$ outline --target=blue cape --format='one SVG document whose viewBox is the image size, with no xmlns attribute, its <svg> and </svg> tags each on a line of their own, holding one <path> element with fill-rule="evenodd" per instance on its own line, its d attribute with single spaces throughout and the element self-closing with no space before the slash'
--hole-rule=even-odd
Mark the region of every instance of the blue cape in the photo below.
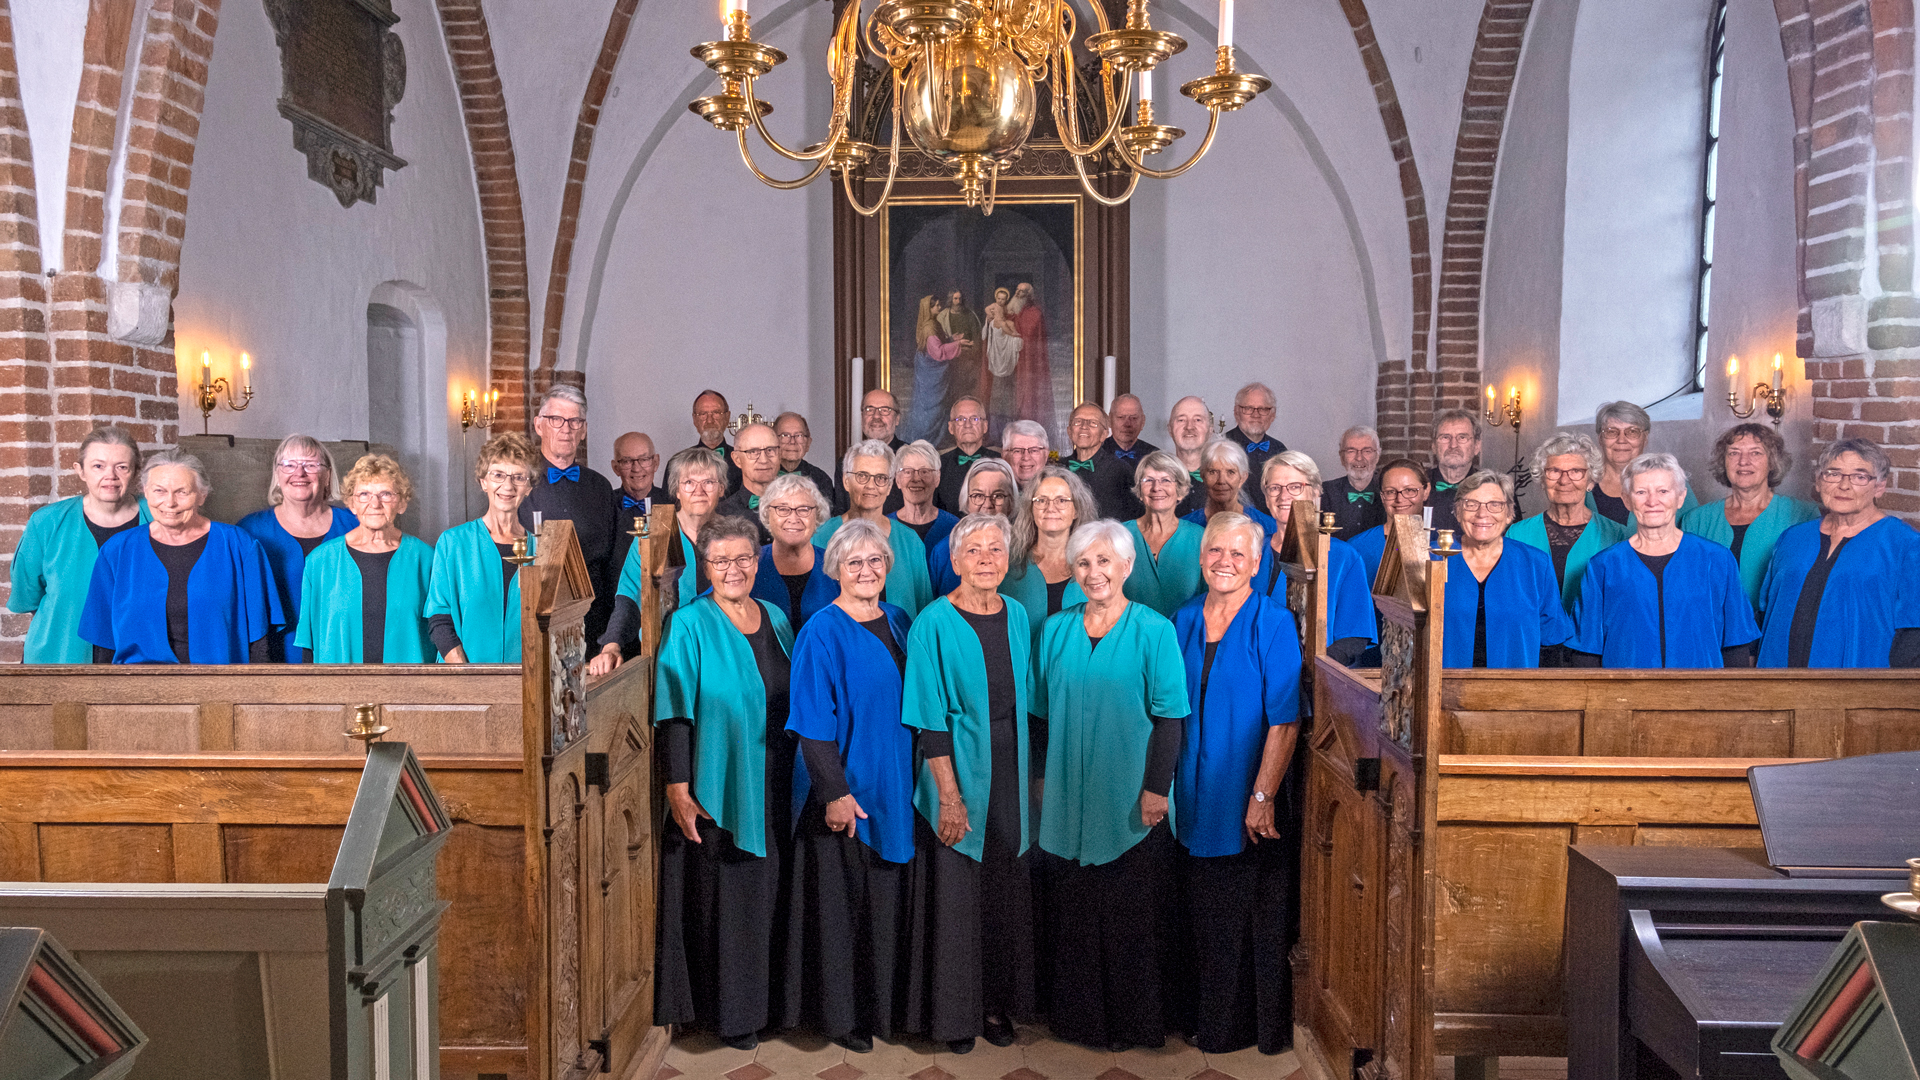
<svg viewBox="0 0 1920 1080">
<path fill-rule="evenodd" d="M 1617 543 L 1594 557 L 1588 564 L 1573 614 L 1577 630 L 1570 647 L 1601 656 L 1603 666 L 1617 668 L 1723 668 L 1722 648 L 1746 645 L 1761 636 L 1740 582 L 1737 564 L 1728 548 L 1683 532 L 1680 545 L 1670 557 L 1659 585 L 1630 542 Z"/>
<path fill-rule="evenodd" d="M 1348 638 L 1360 638 L 1372 643 L 1378 640 L 1376 615 L 1371 594 L 1372 576 L 1367 574 L 1364 559 L 1349 543 L 1333 537 L 1329 544 L 1328 622 L 1325 639 L 1330 643 Z M 1268 585 L 1277 571 L 1276 558 L 1270 543 L 1263 546 L 1261 564 L 1252 581 L 1256 595 L 1268 596 Z M 1270 599 L 1285 609 L 1286 603 L 1284 583 L 1275 581 Z"/>
<path fill-rule="evenodd" d="M 751 596 L 779 609 L 793 627 L 800 628 L 816 613 L 832 603 L 840 595 L 840 583 L 824 574 L 825 554 L 823 545 L 815 545 L 814 563 L 802 592 L 799 612 L 792 611 L 792 600 L 785 581 L 775 566 L 772 545 L 763 545 Z M 638 603 L 638 563 L 632 563 L 636 565 L 632 598 Z M 690 568 L 686 578 L 693 577 Z M 627 576 L 623 572 L 623 585 Z"/>
<path fill-rule="evenodd" d="M 1632 530 L 1594 511 L 1578 538 L 1568 551 L 1565 562 L 1564 579 L 1559 583 L 1563 608 L 1570 613 L 1579 594 L 1587 565 L 1594 555 L 1633 535 Z M 1531 516 L 1509 527 L 1505 538 L 1527 545 L 1547 554 L 1549 570 L 1552 564 L 1551 551 L 1543 513 Z"/>
<path fill-rule="evenodd" d="M 1811 668 L 1887 668 L 1895 630 L 1920 627 L 1920 585 L 1913 576 L 1920 567 L 1920 533 L 1891 515 L 1876 522 L 1842 544 L 1822 594 L 1809 659 Z M 1820 521 L 1814 519 L 1784 531 L 1776 545 L 1761 592 L 1765 623 L 1759 662 L 1762 667 L 1786 667 L 1791 627 L 1805 578 L 1821 553 Z"/>
<path fill-rule="evenodd" d="M 272 568 L 279 606 L 285 615 L 285 629 L 290 640 L 297 629 L 305 558 L 299 543 L 279 522 L 272 506 L 242 517 L 236 526 L 258 541 L 268 563 Z M 331 524 L 323 539 L 331 540 L 347 533 L 359 525 L 357 517 L 345 508 L 331 507 Z M 289 649 L 286 661 L 292 663 L 305 662 L 294 650 Z"/>
<path fill-rule="evenodd" d="M 270 628 L 285 624 L 271 570 L 256 540 L 234 526 L 212 521 L 204 550 L 188 575 L 189 661 L 198 664 L 248 663 L 250 644 L 265 637 Z M 99 551 L 78 628 L 82 639 L 113 651 L 115 664 L 179 663 L 168 640 L 165 600 L 170 579 L 154 550 L 149 529 L 138 528 L 116 535 Z"/>
<path fill-rule="evenodd" d="M 1550 556 L 1523 542 L 1506 542 L 1485 583 L 1487 639 L 1487 668 L 1537 668 L 1541 647 L 1563 644 L 1574 632 L 1572 620 L 1566 614 Z M 1476 621 L 1480 603 L 1480 585 L 1461 553 L 1449 556 L 1446 585 L 1443 667 L 1466 668 L 1473 665 Z"/>
</svg>

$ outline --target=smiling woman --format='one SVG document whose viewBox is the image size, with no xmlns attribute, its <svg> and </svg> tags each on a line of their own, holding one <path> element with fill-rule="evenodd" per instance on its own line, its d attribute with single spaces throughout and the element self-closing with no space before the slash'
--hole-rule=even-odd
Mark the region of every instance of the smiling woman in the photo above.
<svg viewBox="0 0 1920 1080">
<path fill-rule="evenodd" d="M 257 540 L 272 569 L 275 588 L 288 625 L 268 633 L 266 658 L 273 662 L 302 662 L 298 653 L 286 647 L 297 628 L 305 560 L 319 545 L 344 534 L 357 525 L 357 519 L 351 511 L 331 504 L 339 499 L 338 475 L 331 453 L 312 436 L 297 434 L 284 438 L 275 451 L 268 491 L 268 507 L 242 518 L 237 526 Z"/>
</svg>

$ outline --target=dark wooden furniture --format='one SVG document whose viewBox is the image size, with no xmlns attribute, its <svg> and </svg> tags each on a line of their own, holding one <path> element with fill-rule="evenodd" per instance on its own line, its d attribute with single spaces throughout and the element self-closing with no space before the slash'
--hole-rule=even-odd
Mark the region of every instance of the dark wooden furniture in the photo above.
<svg viewBox="0 0 1920 1080">
<path fill-rule="evenodd" d="M 49 932 L 41 928 L 0 926 L 0 1078 L 7 1080 L 115 1080 L 128 1074 L 147 1042 L 147 1036 Z"/>
<path fill-rule="evenodd" d="M 1920 1055 L 1920 927 L 1911 923 L 1861 922 L 1852 929 L 1780 1027 L 1771 1046 L 1788 1076 L 1796 1080 L 1918 1080 Z"/>
</svg>

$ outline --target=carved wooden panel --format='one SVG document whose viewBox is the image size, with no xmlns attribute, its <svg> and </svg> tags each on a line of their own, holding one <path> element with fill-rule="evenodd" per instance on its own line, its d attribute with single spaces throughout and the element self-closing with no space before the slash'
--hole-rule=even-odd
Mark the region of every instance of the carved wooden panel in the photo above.
<svg viewBox="0 0 1920 1080">
<path fill-rule="evenodd" d="M 227 824 L 222 830 L 229 881 L 265 884 L 292 884 L 321 882 L 329 879 L 344 825 L 271 825 Z"/>
<path fill-rule="evenodd" d="M 109 752 L 186 752 L 200 749 L 200 706 L 196 704 L 155 705 L 96 705 L 89 709 L 87 717 L 90 748 Z"/>
<path fill-rule="evenodd" d="M 1545 1016 L 1558 1014 L 1560 1007 L 1559 963 L 1563 923 L 1566 852 L 1573 831 L 1566 825 L 1445 825 L 1441 826 L 1435 897 L 1435 941 L 1445 943 L 1447 961 L 1436 970 L 1435 1011 Z"/>
<path fill-rule="evenodd" d="M 1857 708 L 1847 710 L 1840 734 L 1840 756 L 1852 756 L 1875 753 L 1920 750 L 1920 709 L 1888 709 Z"/>
<path fill-rule="evenodd" d="M 343 208 L 361 200 L 374 202 L 385 169 L 403 168 L 406 162 L 391 151 L 391 110 L 404 94 L 406 75 L 405 53 L 399 37 L 388 29 L 397 20 L 387 0 L 265 0 L 281 55 L 284 85 L 278 111 L 293 124 L 295 148 L 307 156 L 309 178 L 332 189 Z"/>
<path fill-rule="evenodd" d="M 1628 721 L 1628 756 L 1665 757 L 1788 757 L 1792 756 L 1792 712 L 1787 710 L 1735 711 L 1723 709 L 1684 710 L 1635 710 Z"/>
<path fill-rule="evenodd" d="M 0 704 L 0 751 L 53 748 L 55 739 L 53 708 L 50 704 L 38 704 L 22 705 Z"/>
</svg>

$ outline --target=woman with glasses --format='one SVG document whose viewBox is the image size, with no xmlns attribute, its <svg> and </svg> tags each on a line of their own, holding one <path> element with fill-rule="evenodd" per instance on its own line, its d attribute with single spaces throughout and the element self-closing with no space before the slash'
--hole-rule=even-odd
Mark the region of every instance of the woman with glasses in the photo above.
<svg viewBox="0 0 1920 1080">
<path fill-rule="evenodd" d="M 1020 602 L 1028 617 L 1031 636 L 1037 641 L 1044 623 L 1051 615 L 1086 600 L 1071 570 L 1067 553 L 1070 535 L 1078 527 L 1099 519 L 1092 493 L 1079 478 L 1060 466 L 1046 466 L 1016 498 L 1010 564 L 1012 568 L 1001 587 L 1002 593 Z"/>
<path fill-rule="evenodd" d="M 1589 506 L 1611 520 L 1633 530 L 1632 509 L 1625 495 L 1623 472 L 1627 465 L 1646 453 L 1652 420 L 1643 408 L 1626 401 L 1604 403 L 1596 413 L 1595 428 L 1604 459 L 1602 468 L 1587 499 Z M 1682 516 L 1696 508 L 1699 504 L 1691 491 L 1686 491 L 1680 512 Z"/>
<path fill-rule="evenodd" d="M 668 547 L 666 565 L 654 583 L 660 591 L 663 626 L 674 610 L 691 602 L 710 587 L 705 569 L 695 555 L 694 539 L 707 519 L 714 515 L 726 482 L 726 469 L 721 459 L 701 446 L 680 451 L 669 459 L 667 470 L 668 486 L 677 501 L 675 519 L 676 535 Z M 589 664 L 588 673 L 595 678 L 613 670 L 623 658 L 635 655 L 640 649 L 642 576 L 647 572 L 642 545 L 632 544 L 622 565 L 613 611 L 599 642 L 601 651 Z"/>
<path fill-rule="evenodd" d="M 522 661 L 521 602 L 513 545 L 528 534 L 516 515 L 520 504 L 532 490 L 534 468 L 539 465 L 539 453 L 526 436 L 511 432 L 490 439 L 480 450 L 474 471 L 489 504 L 482 517 L 443 532 L 435 546 L 426 606 L 431 641 L 445 663 L 518 663 Z"/>
<path fill-rule="evenodd" d="M 914 732 L 900 721 L 909 620 L 903 610 L 879 600 L 894 554 L 874 522 L 858 519 L 843 524 L 820 557 L 839 593 L 795 638 L 789 731 L 798 739 L 802 767 L 795 773 L 796 801 L 802 803 L 788 880 L 791 897 L 787 926 L 785 1028 L 806 1024 L 856 1053 L 871 1052 L 873 1036 L 892 1036 L 908 865 L 914 856 Z"/>
<path fill-rule="evenodd" d="M 1512 479 L 1504 474 L 1483 470 L 1468 475 L 1456 488 L 1455 510 L 1460 526 L 1460 551 L 1449 556 L 1446 589 L 1443 667 L 1526 668 L 1560 665 L 1558 648 L 1573 635 L 1573 625 L 1564 608 L 1551 557 L 1532 545 L 1504 542 L 1503 535 L 1513 519 Z"/>
<path fill-rule="evenodd" d="M 662 838 L 657 960 L 656 1024 L 703 1025 L 733 1049 L 751 1050 L 772 1019 L 773 988 L 781 977 L 773 929 L 783 921 L 780 902 L 783 869 L 791 858 L 795 748 L 788 730 L 792 632 L 779 610 L 751 596 L 760 557 L 756 525 L 743 518 L 715 514 L 703 523 L 695 547 L 713 588 L 676 612 L 658 657 L 654 718 L 661 743 L 665 785 L 671 820 Z"/>
<path fill-rule="evenodd" d="M 1153 451 L 1136 466 L 1134 492 L 1146 510 L 1140 518 L 1126 524 L 1135 545 L 1136 559 L 1124 585 L 1125 596 L 1169 617 L 1203 588 L 1199 564 L 1200 540 L 1205 529 L 1189 520 L 1182 520 L 1177 511 L 1190 489 L 1190 474 L 1178 456 L 1166 451 Z"/>
<path fill-rule="evenodd" d="M 341 497 L 332 455 L 318 440 L 300 433 L 286 437 L 275 450 L 268 492 L 269 507 L 240 518 L 236 525 L 259 542 L 274 573 L 274 581 L 287 625 L 268 634 L 267 655 L 270 662 L 302 662 L 286 647 L 298 628 L 304 561 L 320 544 L 343 535 L 358 524 L 356 517 L 349 510 L 331 505 Z"/>
<path fill-rule="evenodd" d="M 1271 538 L 1278 528 L 1275 518 L 1255 507 L 1246 492 L 1250 466 L 1248 455 L 1242 447 L 1224 438 L 1213 438 L 1200 449 L 1201 477 L 1205 492 L 1204 504 L 1186 514 L 1183 519 L 1203 527 L 1213 514 L 1223 512 L 1242 513 L 1260 524 Z"/>
<path fill-rule="evenodd" d="M 24 645 L 23 662 L 78 664 L 92 661 L 92 647 L 77 634 L 79 617 L 86 600 L 95 562 L 103 545 L 114 536 L 151 521 L 136 481 L 142 458 L 133 437 L 121 427 L 106 424 L 87 433 L 78 449 L 75 469 L 85 493 L 45 505 L 31 514 L 12 557 L 7 610 L 32 616 Z"/>
<path fill-rule="evenodd" d="M 903 497 L 903 505 L 888 516 L 911 529 L 919 536 L 924 547 L 930 552 L 949 534 L 960 518 L 936 506 L 936 496 L 940 485 L 941 458 L 933 444 L 923 439 L 908 444 L 895 451 L 893 466 L 894 481 Z"/>
<path fill-rule="evenodd" d="M 1587 566 L 1573 613 L 1577 633 L 1568 643 L 1573 666 L 1621 668 L 1715 668 L 1752 665 L 1752 647 L 1761 635 L 1740 582 L 1737 562 L 1726 547 L 1680 531 L 1678 520 L 1688 487 L 1684 471 L 1671 454 L 1644 454 L 1622 468 L 1620 482 L 1635 523 L 1635 534 L 1592 557 Z"/>
<path fill-rule="evenodd" d="M 1389 522 L 1396 516 L 1421 516 L 1430 492 L 1430 482 L 1425 466 L 1409 458 L 1396 458 L 1388 461 L 1381 466 L 1378 474 L 1382 509 Z M 1368 588 L 1377 580 L 1386 542 L 1387 522 L 1354 535 L 1349 544 L 1363 560 Z"/>
<path fill-rule="evenodd" d="M 828 570 L 823 548 L 813 544 L 814 533 L 830 516 L 830 507 L 824 495 L 805 477 L 792 473 L 772 480 L 759 501 L 758 518 L 773 540 L 763 547 L 752 595 L 778 608 L 797 634 L 818 611 L 831 604 L 841 590 Z"/>
<path fill-rule="evenodd" d="M 1377 625 L 1364 558 L 1350 544 L 1335 538 L 1329 540 L 1327 626 L 1328 654 L 1344 665 L 1353 666 L 1377 639 Z M 1318 510 L 1323 489 L 1317 463 L 1300 451 L 1283 450 L 1269 458 L 1263 468 L 1261 489 L 1268 502 L 1276 511 L 1276 526 L 1262 546 L 1261 560 L 1252 584 L 1253 590 L 1286 608 L 1285 573 L 1278 563 L 1286 540 L 1286 527 L 1297 501 L 1308 501 Z"/>
<path fill-rule="evenodd" d="M 1775 546 L 1760 597 L 1765 621 L 1758 662 L 1765 667 L 1824 668 L 1920 668 L 1920 587 L 1915 584 L 1915 569 L 1920 566 L 1920 534 L 1901 520 L 1886 515 L 1877 504 L 1886 491 L 1892 462 L 1882 448 L 1865 439 L 1844 439 L 1829 446 L 1814 464 L 1815 481 L 1824 516 L 1786 529 Z"/>
<path fill-rule="evenodd" d="M 1729 547 L 1738 562 L 1744 591 L 1758 611 L 1763 579 L 1777 542 L 1787 529 L 1822 516 L 1818 506 L 1776 492 L 1793 462 L 1784 440 L 1771 426 L 1744 422 L 1729 429 L 1716 440 L 1711 468 L 1715 481 L 1732 490 L 1726 498 L 1699 506 L 1683 515 L 1682 527 L 1688 532 Z"/>
<path fill-rule="evenodd" d="M 1561 592 L 1563 609 L 1573 611 L 1587 565 L 1596 554 L 1627 538 L 1633 530 L 1594 510 L 1588 497 L 1604 467 L 1601 453 L 1589 436 L 1562 432 L 1551 437 L 1533 452 L 1533 471 L 1543 479 L 1549 506 L 1545 511 L 1514 524 L 1505 536 L 1548 554 Z"/>
<path fill-rule="evenodd" d="M 849 448 L 843 460 L 843 477 L 849 502 L 846 514 L 829 519 L 814 535 L 814 544 L 825 545 L 845 520 L 864 519 L 874 521 L 886 537 L 895 557 L 884 597 L 914 618 L 932 598 L 927 550 L 912 527 L 896 526 L 884 509 L 893 482 L 894 452 L 883 441 L 868 439 Z"/>
<path fill-rule="evenodd" d="M 414 494 L 410 479 L 395 459 L 378 453 L 362 457 L 342 480 L 347 503 L 356 510 L 360 524 L 343 536 L 319 546 L 306 561 L 300 609 L 305 612 L 292 643 L 311 663 L 432 663 L 436 653 L 424 612 L 432 572 L 433 546 L 401 532 L 398 522 Z"/>
<path fill-rule="evenodd" d="M 1004 460 L 996 458 L 976 459 L 970 466 L 959 490 L 958 503 L 963 509 L 962 518 L 980 514 L 996 514 L 1010 519 L 1018 488 L 1012 466 Z M 934 596 L 950 594 L 961 583 L 952 563 L 949 541 L 947 537 L 930 547 L 929 566 Z"/>
</svg>

